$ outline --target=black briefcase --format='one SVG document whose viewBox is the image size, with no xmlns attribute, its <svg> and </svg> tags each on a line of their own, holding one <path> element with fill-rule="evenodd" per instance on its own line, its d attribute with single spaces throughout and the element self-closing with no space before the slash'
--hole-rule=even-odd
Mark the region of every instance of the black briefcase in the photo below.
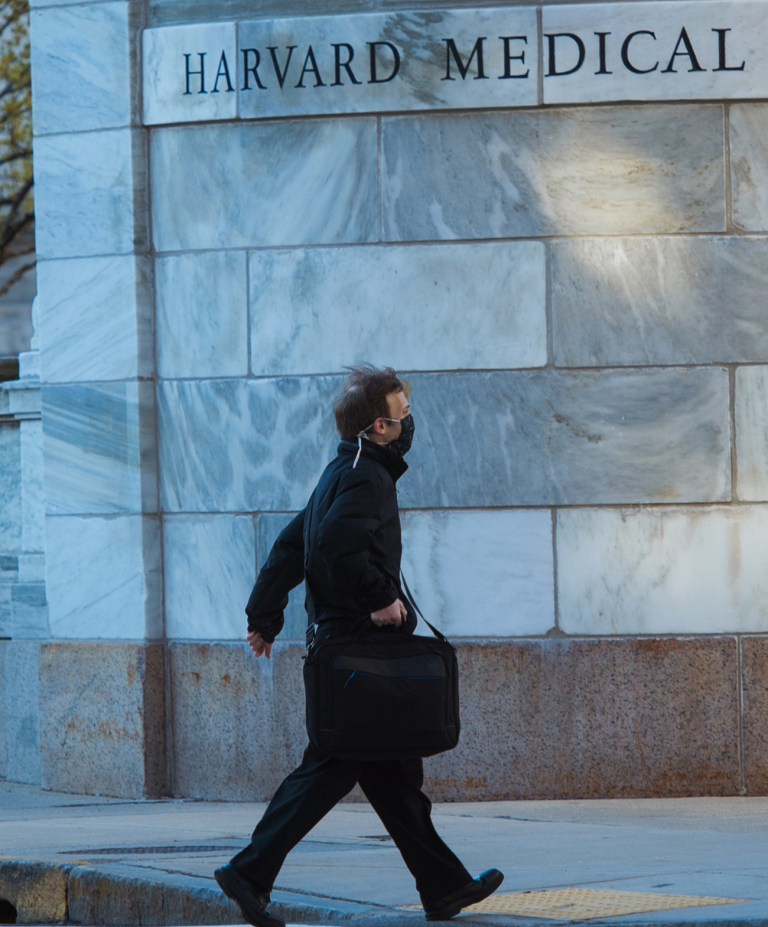
<svg viewBox="0 0 768 927">
<path fill-rule="evenodd" d="M 306 656 L 304 667 L 307 730 L 311 743 L 322 752 L 345 760 L 380 760 L 428 757 L 454 748 L 458 744 L 460 730 L 457 652 L 443 635 L 424 619 L 436 637 L 417 636 L 393 628 L 376 629 L 369 620 L 355 632 L 339 637 L 317 629 Z"/>
</svg>

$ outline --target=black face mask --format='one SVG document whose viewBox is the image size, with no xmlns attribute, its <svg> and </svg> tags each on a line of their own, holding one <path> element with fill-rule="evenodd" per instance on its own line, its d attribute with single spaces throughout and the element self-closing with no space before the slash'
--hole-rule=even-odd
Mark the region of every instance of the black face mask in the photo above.
<svg viewBox="0 0 768 927">
<path fill-rule="evenodd" d="M 415 430 L 415 426 L 412 414 L 409 414 L 401 420 L 401 435 L 396 439 L 386 444 L 386 448 L 399 457 L 403 457 L 410 450 Z"/>
</svg>

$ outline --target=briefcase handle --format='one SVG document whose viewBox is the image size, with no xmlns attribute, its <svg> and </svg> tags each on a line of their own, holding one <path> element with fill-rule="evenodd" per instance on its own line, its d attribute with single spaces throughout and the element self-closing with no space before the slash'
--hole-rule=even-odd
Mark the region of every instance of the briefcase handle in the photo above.
<svg viewBox="0 0 768 927">
<path fill-rule="evenodd" d="M 402 569 L 401 568 L 400 574 L 404 589 L 407 596 L 419 616 L 431 630 L 437 639 L 445 643 L 449 643 L 446 637 L 426 619 L 418 606 L 404 576 Z"/>
</svg>

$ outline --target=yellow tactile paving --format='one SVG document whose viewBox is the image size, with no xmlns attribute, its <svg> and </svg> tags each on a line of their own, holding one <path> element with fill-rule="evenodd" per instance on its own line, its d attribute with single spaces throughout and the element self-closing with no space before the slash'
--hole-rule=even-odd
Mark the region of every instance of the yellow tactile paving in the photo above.
<svg viewBox="0 0 768 927">
<path fill-rule="evenodd" d="M 463 909 L 463 913 L 501 914 L 564 920 L 583 920 L 607 918 L 625 915 L 692 907 L 739 903 L 748 900 L 743 899 L 688 895 L 678 895 L 621 891 L 569 888 L 535 892 L 496 894 L 479 903 Z M 402 910 L 418 910 L 421 906 L 407 906 Z"/>
</svg>

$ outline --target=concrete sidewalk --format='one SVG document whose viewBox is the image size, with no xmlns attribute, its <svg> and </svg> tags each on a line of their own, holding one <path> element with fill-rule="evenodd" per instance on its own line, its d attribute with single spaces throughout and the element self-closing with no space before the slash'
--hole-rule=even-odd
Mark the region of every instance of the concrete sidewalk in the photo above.
<svg viewBox="0 0 768 927">
<path fill-rule="evenodd" d="M 768 925 L 768 798 L 712 798 L 700 799 L 522 802 L 435 805 L 435 826 L 474 874 L 493 866 L 506 873 L 502 893 L 569 887 L 750 899 L 738 904 L 689 908 L 599 920 L 598 924 L 691 924 Z M 0 781 L 0 895 L 18 907 L 20 920 L 52 921 L 67 918 L 74 923 L 112 925 L 151 924 L 231 924 L 241 920 L 213 882 L 213 870 L 246 844 L 264 805 L 171 800 L 138 802 L 56 793 Z M 422 915 L 397 909 L 419 902 L 413 881 L 382 825 L 368 805 L 349 803 L 336 807 L 289 856 L 272 897 L 278 911 L 293 923 L 425 924 Z M 557 924 L 557 920 L 474 914 L 461 916 L 460 922 L 496 924 Z"/>
</svg>

